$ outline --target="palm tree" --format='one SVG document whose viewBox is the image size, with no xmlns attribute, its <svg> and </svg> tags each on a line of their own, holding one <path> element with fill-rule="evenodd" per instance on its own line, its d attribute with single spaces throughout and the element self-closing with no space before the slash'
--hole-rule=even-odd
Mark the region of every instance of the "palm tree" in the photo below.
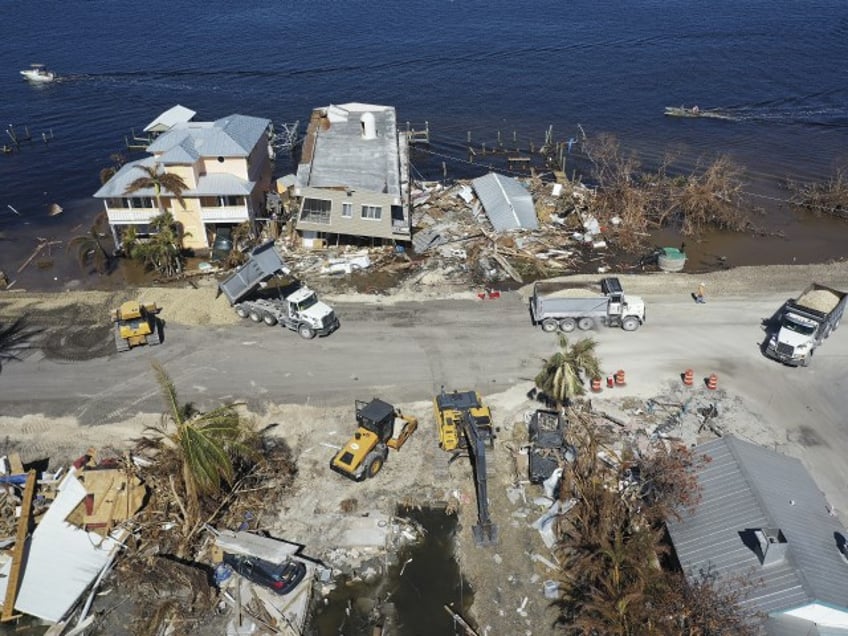
<svg viewBox="0 0 848 636">
<path fill-rule="evenodd" d="M 21 317 L 9 323 L 0 322 L 0 371 L 2 371 L 2 362 L 12 360 L 19 360 L 18 352 L 23 349 L 28 348 L 30 338 L 40 331 L 27 328 L 25 320 Z"/>
<path fill-rule="evenodd" d="M 153 361 L 152 366 L 166 406 L 160 425 L 148 429 L 153 438 L 146 438 L 153 446 L 165 451 L 167 457 L 178 460 L 187 501 L 185 505 L 178 501 L 184 515 L 184 531 L 189 532 L 196 524 L 200 508 L 201 497 L 217 495 L 234 483 L 236 476 L 235 461 L 239 458 L 252 456 L 251 434 L 238 410 L 239 404 L 230 402 L 208 412 L 198 411 L 193 404 L 180 402 L 173 382 L 159 362 Z"/>
<path fill-rule="evenodd" d="M 107 221 L 106 213 L 102 212 L 96 216 L 92 225 L 87 233 L 73 238 L 68 242 L 68 250 L 75 252 L 81 268 L 92 267 L 100 275 L 108 273 L 112 263 L 112 256 L 105 248 L 102 242 L 104 225 Z"/>
<path fill-rule="evenodd" d="M 133 166 L 143 171 L 146 175 L 136 178 L 125 190 L 125 194 L 131 194 L 143 190 L 153 189 L 158 211 L 163 211 L 161 196 L 163 192 L 171 194 L 185 210 L 185 200 L 182 194 L 189 188 L 181 176 L 160 169 L 161 165 L 155 162 L 152 166 L 140 165 Z"/>
<path fill-rule="evenodd" d="M 558 342 L 560 350 L 549 358 L 544 360 L 542 368 L 535 378 L 536 387 L 545 394 L 560 404 L 566 404 L 571 398 L 580 396 L 585 393 L 584 383 L 586 379 L 590 379 L 601 376 L 600 363 L 595 351 L 598 342 L 591 338 L 581 339 L 571 346 L 566 335 L 560 333 Z"/>
</svg>

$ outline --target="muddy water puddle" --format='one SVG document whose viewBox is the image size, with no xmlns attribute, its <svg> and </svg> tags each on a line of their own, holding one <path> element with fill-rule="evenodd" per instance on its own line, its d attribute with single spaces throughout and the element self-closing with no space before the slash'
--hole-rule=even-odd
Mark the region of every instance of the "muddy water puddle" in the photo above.
<svg viewBox="0 0 848 636">
<path fill-rule="evenodd" d="M 428 508 L 424 509 L 402 508 L 397 511 L 397 516 L 411 520 L 422 528 L 424 538 L 421 542 L 403 547 L 398 554 L 396 563 L 389 567 L 387 575 L 371 583 L 338 581 L 337 587 L 329 594 L 325 605 L 314 614 L 311 623 L 311 636 L 322 636 L 333 634 L 348 636 L 370 636 L 378 626 L 382 626 L 384 633 L 396 636 L 447 636 L 464 633 L 461 627 L 454 627 L 454 620 L 444 608 L 446 604 L 468 621 L 467 612 L 473 599 L 473 595 L 454 557 L 454 537 L 457 530 L 457 516 L 444 513 L 444 508 Z"/>
</svg>

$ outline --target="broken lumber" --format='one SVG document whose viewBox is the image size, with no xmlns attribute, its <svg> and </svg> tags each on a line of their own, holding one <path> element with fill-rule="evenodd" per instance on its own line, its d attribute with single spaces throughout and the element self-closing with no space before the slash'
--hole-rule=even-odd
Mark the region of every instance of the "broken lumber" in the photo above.
<svg viewBox="0 0 848 636">
<path fill-rule="evenodd" d="M 461 626 L 465 630 L 466 636 L 480 636 L 461 616 L 447 605 L 442 606 L 450 616 L 454 619 L 455 623 Z"/>
<path fill-rule="evenodd" d="M 21 508 L 21 515 L 18 522 L 15 545 L 12 552 L 12 559 L 2 613 L 0 617 L 0 622 L 5 622 L 15 619 L 14 608 L 20 581 L 27 535 L 29 534 L 30 516 L 36 487 L 37 475 L 36 470 L 29 470 L 27 478 Z"/>
</svg>

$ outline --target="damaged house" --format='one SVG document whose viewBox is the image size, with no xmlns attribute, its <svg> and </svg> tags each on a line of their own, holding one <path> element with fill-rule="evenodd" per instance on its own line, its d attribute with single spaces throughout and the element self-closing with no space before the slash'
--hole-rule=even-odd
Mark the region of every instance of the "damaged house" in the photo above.
<svg viewBox="0 0 848 636">
<path fill-rule="evenodd" d="M 305 240 L 333 241 L 341 237 L 363 237 L 391 243 L 411 241 L 411 218 L 408 143 L 405 133 L 398 133 L 395 110 L 391 107 L 358 103 L 346 103 L 313 110 L 303 146 L 301 161 L 298 167 L 295 193 L 301 200 L 295 228 Z"/>
</svg>

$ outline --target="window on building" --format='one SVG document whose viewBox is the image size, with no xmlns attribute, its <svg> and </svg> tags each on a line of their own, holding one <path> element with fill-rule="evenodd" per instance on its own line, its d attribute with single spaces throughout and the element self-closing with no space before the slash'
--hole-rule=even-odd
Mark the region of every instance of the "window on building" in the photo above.
<svg viewBox="0 0 848 636">
<path fill-rule="evenodd" d="M 382 210 L 381 206 L 367 205 L 363 205 L 361 212 L 361 218 L 364 219 L 380 220 L 381 218 Z"/>
<path fill-rule="evenodd" d="M 332 202 L 328 200 L 309 198 L 305 198 L 303 204 L 300 216 L 300 220 L 306 222 L 330 224 L 330 215 L 332 207 Z"/>
<path fill-rule="evenodd" d="M 235 195 L 219 195 L 217 196 L 209 196 L 201 197 L 200 200 L 201 206 L 205 208 L 222 207 L 239 207 L 245 205 L 244 197 Z"/>
<path fill-rule="evenodd" d="M 346 202 L 342 204 L 342 211 L 341 216 L 344 218 L 352 218 L 352 204 Z"/>
<path fill-rule="evenodd" d="M 126 199 L 127 203 L 125 207 L 135 209 L 148 209 L 156 207 L 153 200 L 151 197 L 134 197 Z"/>
</svg>

